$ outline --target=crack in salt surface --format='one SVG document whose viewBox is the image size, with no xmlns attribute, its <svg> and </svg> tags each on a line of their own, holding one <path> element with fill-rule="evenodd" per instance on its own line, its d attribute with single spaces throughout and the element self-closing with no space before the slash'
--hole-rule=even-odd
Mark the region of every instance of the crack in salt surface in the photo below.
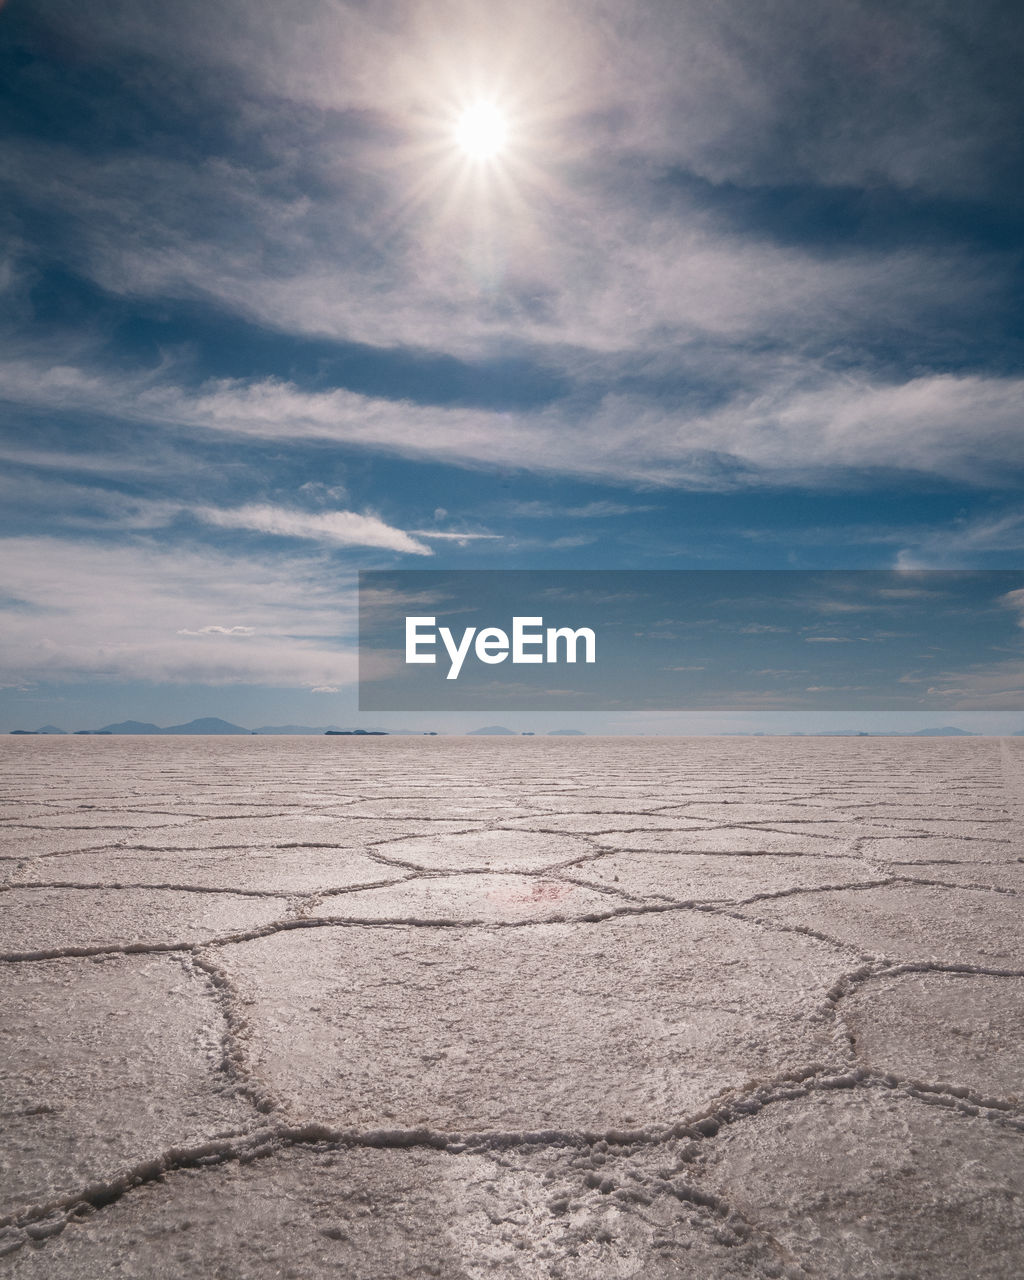
<svg viewBox="0 0 1024 1280">
<path fill-rule="evenodd" d="M 611 885 L 602 887 L 536 871 L 529 873 L 536 878 L 548 878 L 628 899 L 610 910 L 505 920 L 480 917 L 427 917 L 403 915 L 367 918 L 362 916 L 284 916 L 260 926 L 216 936 L 200 944 L 184 941 L 83 944 L 0 954 L 0 963 L 21 963 L 112 954 L 138 955 L 149 952 L 190 951 L 198 947 L 225 947 L 270 937 L 282 932 L 308 928 L 348 928 L 385 929 L 401 927 L 452 930 L 463 929 L 516 930 L 556 924 L 566 926 L 596 925 L 625 917 L 693 911 L 717 914 L 771 931 L 805 934 L 842 950 L 860 952 L 857 947 L 806 926 L 741 915 L 734 909 L 761 901 L 822 892 L 867 889 L 898 882 L 896 876 L 882 881 L 792 888 L 755 894 L 747 899 L 665 899 L 654 902 L 636 897 Z M 369 887 L 388 887 L 421 879 L 440 879 L 465 875 L 493 875 L 493 868 L 466 871 L 426 873 Z M 294 895 L 297 910 L 318 896 L 313 895 Z M 118 886 L 72 886 L 94 891 Z M 351 890 L 338 890 L 339 895 Z"/>
<path fill-rule="evenodd" d="M 757 903 L 830 892 L 864 891 L 900 883 L 919 884 L 947 891 L 966 889 L 1019 896 L 1016 890 L 982 884 L 957 885 L 894 873 L 869 881 L 837 882 L 761 891 L 743 898 L 681 899 L 659 894 L 636 895 L 618 886 L 596 883 L 561 874 L 559 869 L 590 863 L 624 851 L 602 851 L 597 854 L 539 869 L 517 870 L 514 875 L 555 881 L 624 900 L 620 906 L 605 912 L 596 911 L 510 920 L 460 916 L 423 918 L 412 914 L 369 918 L 345 915 L 309 917 L 303 914 L 324 899 L 372 889 L 414 882 L 496 874 L 494 868 L 425 869 L 417 864 L 388 860 L 387 865 L 407 869 L 412 873 L 397 880 L 368 882 L 300 895 L 258 890 L 232 890 L 169 884 L 155 884 L 31 882 L 0 886 L 0 892 L 34 888 L 54 888 L 89 891 L 124 889 L 181 891 L 214 896 L 227 895 L 277 899 L 290 904 L 291 916 L 284 916 L 249 930 L 231 932 L 207 940 L 202 946 L 221 947 L 256 940 L 297 928 L 359 927 L 371 928 L 415 927 L 425 929 L 526 929 L 540 923 L 570 925 L 598 924 L 626 916 L 693 910 L 722 915 L 772 931 L 802 934 L 841 949 L 866 954 L 854 945 L 810 926 L 739 914 L 737 909 Z M 0 953 L 0 964 L 103 955 L 190 950 L 199 944 L 185 941 L 151 942 L 141 941 L 123 944 L 101 943 Z"/>
<path fill-rule="evenodd" d="M 1019 896 L 1020 891 L 1011 887 L 982 882 L 958 882 L 952 885 L 947 881 L 929 879 L 922 876 L 913 876 L 905 874 L 898 874 L 891 877 L 891 882 L 917 884 L 946 890 L 951 889 L 965 889 L 975 891 L 989 892 L 1006 894 L 1012 896 Z"/>
<path fill-rule="evenodd" d="M 408 927 L 427 930 L 482 929 L 513 930 L 551 924 L 571 925 L 598 924 L 623 916 L 655 914 L 692 909 L 701 910 L 709 909 L 694 903 L 627 903 L 606 912 L 591 912 L 569 916 L 545 915 L 542 919 L 500 920 L 460 917 L 445 918 L 406 916 L 364 918 L 360 917 L 330 916 L 280 918 L 264 925 L 215 937 L 204 942 L 203 947 L 224 947 L 258 940 L 296 929 L 346 928 L 381 929 Z M 53 959 L 80 958 L 110 954 L 138 955 L 149 952 L 190 951 L 200 944 L 174 941 L 163 943 L 96 944 L 4 953 L 0 953 L 0 963 L 27 963 Z"/>
<path fill-rule="evenodd" d="M 740 1089 L 731 1089 L 682 1120 L 637 1128 L 621 1127 L 560 1129 L 556 1128 L 481 1131 L 466 1134 L 422 1126 L 411 1128 L 347 1128 L 311 1120 L 268 1125 L 261 1129 L 224 1136 L 187 1147 L 172 1147 L 134 1164 L 112 1178 L 0 1217 L 0 1257 L 31 1241 L 40 1246 L 79 1217 L 110 1208 L 132 1191 L 178 1170 L 208 1168 L 227 1162 L 247 1163 L 295 1147 L 386 1150 L 429 1149 L 457 1157 L 512 1151 L 527 1153 L 539 1147 L 584 1150 L 600 1144 L 628 1155 L 639 1149 L 657 1147 L 682 1139 L 701 1145 L 712 1141 L 728 1126 L 755 1122 L 760 1111 L 819 1093 L 855 1090 L 901 1092 L 924 1105 L 987 1121 L 1024 1134 L 1024 1117 L 1013 1114 L 1017 1104 L 1000 1100 L 976 1102 L 959 1089 L 899 1077 L 860 1066 L 846 1072 L 831 1072 L 816 1063 L 761 1081 L 753 1080 Z M 682 1199 L 735 1214 L 728 1199 L 698 1185 L 683 1188 Z M 748 1223 L 763 1236 L 774 1241 L 768 1224 Z M 260 1106 L 260 1110 L 273 1110 L 275 1104 Z"/>
<path fill-rule="evenodd" d="M 97 892 L 107 890 L 129 890 L 157 891 L 162 890 L 216 896 L 235 896 L 279 899 L 283 901 L 294 895 L 268 890 L 209 887 L 183 883 L 144 882 L 140 883 L 117 880 L 96 882 L 50 881 L 21 881 L 0 886 L 0 893 L 29 889 L 65 889 Z"/>
<path fill-rule="evenodd" d="M 0 1220 L 0 1226 L 14 1233 L 9 1238 L 0 1232 L 0 1255 L 28 1239 L 40 1247 L 67 1222 L 91 1212 L 106 1209 L 141 1186 L 178 1169 L 202 1169 L 226 1162 L 269 1158 L 292 1146 L 393 1149 L 430 1148 L 452 1157 L 508 1151 L 527 1152 L 546 1147 L 583 1149 L 604 1141 L 620 1152 L 682 1140 L 710 1144 L 725 1127 L 739 1124 L 756 1126 L 758 1112 L 816 1093 L 854 1090 L 869 1098 L 897 1091 L 921 1104 L 950 1114 L 981 1118 L 1016 1133 L 1024 1133 L 1021 1099 L 985 1096 L 967 1083 L 954 1085 L 865 1066 L 859 1059 L 856 1045 L 843 1019 L 842 1001 L 876 982 L 906 974 L 941 974 L 1014 980 L 1024 978 L 1024 970 L 931 960 L 896 963 L 806 926 L 741 913 L 741 909 L 760 902 L 809 894 L 848 893 L 899 884 L 920 885 L 941 891 L 954 901 L 961 890 L 1018 895 L 1017 889 L 981 883 L 953 884 L 908 872 L 914 864 L 871 853 L 873 842 L 898 837 L 924 849 L 930 840 L 941 840 L 946 850 L 955 842 L 968 852 L 973 840 L 1013 847 L 1009 840 L 993 840 L 992 835 L 949 834 L 916 828 L 913 817 L 891 819 L 892 835 L 867 834 L 841 835 L 849 827 L 856 831 L 857 820 L 885 821 L 879 806 L 852 800 L 839 804 L 829 786 L 806 792 L 801 799 L 783 796 L 783 784 L 768 779 L 758 802 L 812 807 L 819 798 L 830 808 L 857 811 L 851 822 L 826 820 L 819 816 L 768 823 L 715 823 L 677 828 L 680 846 L 694 832 L 743 831 L 793 836 L 800 823 L 836 827 L 835 833 L 817 837 L 828 846 L 840 847 L 879 873 L 870 881 L 792 886 L 731 899 L 682 901 L 658 894 L 634 895 L 616 885 L 593 884 L 571 874 L 573 869 L 624 853 L 673 853 L 668 850 L 595 848 L 596 837 L 649 833 L 644 827 L 585 833 L 561 829 L 507 827 L 499 819 L 437 834 L 428 824 L 451 819 L 401 818 L 416 830 L 346 848 L 393 870 L 406 872 L 397 879 L 323 888 L 297 894 L 258 889 L 225 889 L 169 884 L 94 884 L 43 881 L 0 886 L 4 889 L 158 889 L 278 899 L 294 914 L 201 943 L 133 943 L 117 946 L 75 947 L 0 956 L 6 962 L 174 952 L 182 965 L 204 978 L 203 989 L 219 1010 L 223 1025 L 221 1070 L 260 1118 L 281 1111 L 280 1102 L 257 1077 L 246 1053 L 252 1032 L 236 987 L 218 960 L 220 949 L 299 928 L 319 928 L 493 930 L 555 924 L 572 927 L 595 926 L 623 917 L 697 910 L 731 919 L 767 932 L 808 936 L 862 961 L 817 997 L 831 1024 L 832 1038 L 849 1068 L 837 1072 L 830 1049 L 828 1067 L 812 1062 L 803 1068 L 727 1090 L 683 1120 L 636 1129 L 529 1129 L 462 1134 L 428 1128 L 347 1128 L 320 1124 L 314 1117 L 267 1124 L 254 1131 L 242 1130 L 196 1145 L 170 1148 L 119 1173 L 116 1177 Z M 360 891 L 456 877 L 506 875 L 552 880 L 617 899 L 615 907 L 570 917 L 547 916 L 524 920 L 391 918 L 369 920 L 343 913 L 310 919 L 300 914 L 329 899 Z M 493 866 L 465 868 L 426 868 L 391 854 L 388 847 L 408 840 L 502 831 L 524 838 L 533 833 L 559 836 L 588 844 L 595 852 L 530 870 Z M 735 801 L 706 792 L 690 800 L 620 809 L 520 811 L 515 820 L 561 816 L 654 815 L 670 809 L 683 818 L 685 809 L 705 804 L 751 804 L 750 780 L 734 778 L 728 787 L 738 793 Z M 202 856 L 207 850 L 119 843 L 42 854 L 0 855 L 0 861 L 25 863 L 73 854 L 134 850 Z M 968 797 L 980 782 L 963 772 L 961 787 L 945 789 L 943 802 L 932 802 L 930 789 L 922 783 L 914 794 L 932 816 L 958 815 L 958 806 L 947 797 L 958 792 Z M 827 858 L 819 853 L 739 850 L 692 851 L 703 857 Z M 1024 798 L 1019 760 L 1005 741 L 1000 746 L 1005 788 Z M 207 846 L 217 850 L 340 848 L 336 843 L 281 843 Z M 888 782 L 881 770 L 869 769 L 865 765 L 863 776 L 852 780 L 856 795 Z M 719 1211 L 733 1213 L 726 1200 L 698 1187 L 693 1188 L 695 1205 L 705 1202 Z M 367 795 L 349 802 L 331 798 L 328 807 L 352 809 L 371 800 L 397 800 L 396 796 Z M 935 864 L 1007 866 L 1012 863 L 934 857 Z M 991 829 L 1009 820 L 975 815 L 962 821 Z M 255 817 L 286 817 L 323 811 L 311 806 Z M 768 1225 L 753 1224 L 753 1230 L 775 1243 Z M 78 828 L 36 826 L 49 834 Z M 659 828 L 663 838 L 670 841 L 675 829 Z M 217 821 L 209 814 L 196 814 L 197 821 Z M 385 822 L 380 814 L 364 815 Z M 565 797 L 582 794 L 566 790 Z M 220 815 L 225 820 L 243 815 Z"/>
</svg>

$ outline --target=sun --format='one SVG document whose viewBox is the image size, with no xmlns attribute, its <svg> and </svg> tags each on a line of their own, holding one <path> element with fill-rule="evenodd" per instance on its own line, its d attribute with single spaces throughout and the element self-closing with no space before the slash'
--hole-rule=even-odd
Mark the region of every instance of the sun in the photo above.
<svg viewBox="0 0 1024 1280">
<path fill-rule="evenodd" d="M 458 119 L 455 129 L 455 142 L 470 160 L 485 161 L 496 158 L 506 147 L 509 132 L 506 117 L 494 104 L 486 102 L 479 102 L 467 108 Z"/>
</svg>

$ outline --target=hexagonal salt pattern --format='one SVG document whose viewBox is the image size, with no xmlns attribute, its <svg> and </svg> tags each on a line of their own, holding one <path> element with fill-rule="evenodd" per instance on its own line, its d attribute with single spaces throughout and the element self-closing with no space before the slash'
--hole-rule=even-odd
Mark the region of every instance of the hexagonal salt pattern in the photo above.
<svg viewBox="0 0 1024 1280">
<path fill-rule="evenodd" d="M 100 1276 L 326 1277 L 551 1280 L 971 1279 L 1010 1280 L 1024 1273 L 1023 935 L 1018 903 L 1024 854 L 1024 742 L 977 739 L 16 739 L 0 740 L 0 1266 L 20 1280 L 93 1280 Z"/>
</svg>

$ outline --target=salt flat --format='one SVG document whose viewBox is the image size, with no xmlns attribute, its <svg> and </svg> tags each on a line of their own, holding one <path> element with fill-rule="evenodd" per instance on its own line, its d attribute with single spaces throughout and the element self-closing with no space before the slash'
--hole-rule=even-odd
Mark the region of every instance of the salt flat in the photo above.
<svg viewBox="0 0 1024 1280">
<path fill-rule="evenodd" d="M 1011 1280 L 1024 1272 L 1024 741 L 984 739 L 113 738 L 0 739 L 0 1272 L 20 1278 L 302 1277 L 617 1280 L 627 1277 Z"/>
</svg>

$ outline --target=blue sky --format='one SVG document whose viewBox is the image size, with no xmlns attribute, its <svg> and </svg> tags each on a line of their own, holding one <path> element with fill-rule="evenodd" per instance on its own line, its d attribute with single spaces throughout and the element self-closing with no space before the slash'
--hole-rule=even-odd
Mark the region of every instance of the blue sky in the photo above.
<svg viewBox="0 0 1024 1280">
<path fill-rule="evenodd" d="M 1021 571 L 903 570 L 639 570 L 371 571 L 359 576 L 360 707 L 365 710 L 633 711 L 652 710 L 911 712 L 918 717 L 962 710 L 1024 712 L 1021 624 L 1024 619 L 1024 575 Z"/>
<path fill-rule="evenodd" d="M 211 713 L 244 723 L 355 723 L 354 578 L 358 568 L 1017 568 L 1024 543 L 1021 246 L 1024 208 L 1020 14 L 1004 3 L 686 2 L 447 3 L 220 0 L 216 5 L 8 0 L 0 9 L 2 223 L 0 727 L 89 726 L 129 717 L 165 723 Z M 455 140 L 462 111 L 492 101 L 508 120 L 508 146 L 486 163 L 466 157 Z M 966 727 L 1016 729 L 1021 718 L 949 714 Z"/>
</svg>

